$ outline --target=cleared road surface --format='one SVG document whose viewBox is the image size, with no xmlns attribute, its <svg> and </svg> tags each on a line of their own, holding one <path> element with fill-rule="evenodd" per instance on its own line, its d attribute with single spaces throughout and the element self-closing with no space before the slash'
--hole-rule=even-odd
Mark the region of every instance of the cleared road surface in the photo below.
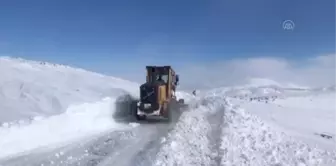
<svg viewBox="0 0 336 166">
<path fill-rule="evenodd" d="M 174 127 L 175 123 L 169 123 L 159 122 L 155 120 L 152 120 L 148 122 L 144 122 L 138 126 L 130 130 L 122 131 L 114 131 L 110 133 L 105 133 L 100 136 L 93 138 L 82 140 L 76 143 L 52 150 L 53 151 L 31 153 L 27 155 L 17 157 L 4 161 L 0 161 L 0 166 L 21 166 L 23 165 L 28 166 L 65 165 L 98 166 L 102 165 L 133 166 L 146 166 L 150 165 L 158 151 L 162 140 L 170 130 Z"/>
</svg>

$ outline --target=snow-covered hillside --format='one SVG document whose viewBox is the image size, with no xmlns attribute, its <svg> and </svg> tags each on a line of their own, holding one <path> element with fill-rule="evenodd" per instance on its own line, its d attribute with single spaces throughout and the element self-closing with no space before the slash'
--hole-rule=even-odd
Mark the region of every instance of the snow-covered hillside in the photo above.
<svg viewBox="0 0 336 166">
<path fill-rule="evenodd" d="M 243 85 L 246 87 L 256 87 L 273 86 L 285 88 L 299 88 L 304 89 L 309 87 L 300 86 L 292 83 L 285 82 L 287 83 L 280 83 L 270 79 L 262 78 L 250 78 L 246 80 L 247 84 Z"/>
<path fill-rule="evenodd" d="M 175 163 L 190 165 L 194 164 L 198 165 L 205 162 L 210 164 L 215 160 L 222 161 L 222 165 L 324 165 L 334 165 L 336 160 L 336 130 L 335 126 L 336 114 L 336 107 L 335 86 L 330 86 L 326 88 L 312 88 L 295 86 L 291 87 L 270 80 L 264 79 L 260 82 L 259 78 L 254 84 L 248 84 L 241 86 L 219 88 L 203 92 L 200 96 L 209 96 L 200 100 L 203 102 L 197 102 L 196 112 L 190 112 L 191 120 L 187 116 L 181 116 L 189 119 L 182 121 L 178 126 L 184 128 L 176 130 L 171 138 L 171 142 L 164 146 L 165 150 L 160 153 L 161 159 L 156 164 L 165 165 Z M 217 133 L 221 132 L 210 126 L 212 123 L 206 120 L 206 116 L 217 109 L 224 111 L 222 118 L 214 116 L 211 121 L 222 128 L 222 149 L 217 150 L 215 153 L 220 153 L 219 157 L 211 150 L 210 146 L 203 147 L 199 141 L 204 142 L 211 142 L 212 138 L 207 137 L 213 129 Z M 202 157 L 198 161 L 192 160 L 182 160 L 187 156 L 195 156 L 194 152 L 201 149 L 203 150 L 198 152 Z M 186 149 L 190 147 L 194 148 L 187 151 L 194 153 L 188 154 L 184 151 L 181 152 L 177 149 Z M 190 130 L 183 127 L 190 124 Z M 201 135 L 194 135 L 193 132 L 198 133 L 204 133 Z M 163 157 L 168 155 L 171 159 L 166 159 Z M 195 136 L 194 142 L 189 139 Z M 217 121 L 223 121 L 220 126 Z M 169 152 L 172 147 L 173 153 Z"/>
<path fill-rule="evenodd" d="M 7 57 L 0 57 L 0 123 L 22 119 L 28 119 L 37 116 L 44 116 L 55 115 L 66 111 L 66 110 L 71 104 L 75 104 L 87 102 L 94 102 L 99 100 L 104 97 L 114 96 L 126 92 L 136 95 L 138 84 L 112 77 L 104 76 L 100 74 L 60 65 L 43 62 L 38 62 L 20 59 L 16 59 Z"/>
<path fill-rule="evenodd" d="M 323 148 L 332 149 L 333 151 L 336 147 L 336 129 L 335 125 L 336 117 L 336 107 L 335 86 L 331 86 L 324 88 L 294 88 L 282 87 L 281 84 L 272 82 L 270 85 L 264 84 L 253 86 L 226 88 L 221 88 L 206 92 L 210 94 L 212 93 L 221 94 L 232 99 L 232 103 L 237 106 L 241 107 L 252 114 L 256 115 L 267 122 L 275 128 L 277 128 L 289 134 L 314 146 L 317 144 Z M 333 139 L 327 139 L 330 135 Z M 279 86 L 274 86 L 275 83 Z"/>
<path fill-rule="evenodd" d="M 315 142 L 316 146 L 297 137 L 293 137 L 291 130 L 282 130 L 266 119 L 254 113 L 261 107 L 250 110 L 241 103 L 237 102 L 235 98 L 229 98 L 222 92 L 217 91 L 209 93 L 201 97 L 191 106 L 191 110 L 186 112 L 181 116 L 181 120 L 177 123 L 175 129 L 163 141 L 163 146 L 158 154 L 154 165 L 158 166 L 179 165 L 219 165 L 223 166 L 240 165 L 256 165 L 260 166 L 279 165 L 296 165 L 300 166 L 321 165 L 333 166 L 336 162 L 336 158 L 335 143 L 331 140 L 324 141 L 330 141 L 329 148 L 325 148 L 319 141 Z M 301 125 L 294 131 L 298 134 L 304 133 L 306 129 L 314 125 L 310 120 L 314 115 L 310 114 L 306 115 L 304 111 L 299 109 L 302 118 L 308 118 L 295 125 Z M 282 117 L 290 117 L 291 113 L 287 112 L 282 112 Z M 334 127 L 325 124 L 323 129 L 333 129 Z M 311 137 L 320 138 L 311 133 Z M 323 123 L 322 117 L 318 123 Z M 331 109 L 334 113 L 336 109 Z M 287 123 L 292 123 L 291 119 Z M 264 111 L 273 111 L 267 109 Z M 332 119 L 331 116 L 326 119 Z M 331 106 L 330 102 L 327 106 Z M 295 118 L 299 118 L 294 114 Z"/>
<path fill-rule="evenodd" d="M 256 97 L 239 98 L 235 98 L 234 103 L 242 107 L 251 113 L 256 115 L 275 127 L 299 139 L 311 144 L 313 146 L 317 145 L 322 147 L 322 148 L 334 150 L 336 147 L 336 128 L 335 124 L 336 116 L 336 107 L 335 103 L 336 99 L 334 92 L 322 92 L 311 91 L 310 95 L 298 96 L 287 96 L 283 98 L 277 98 L 277 96 L 266 98 L 262 96 L 260 98 Z M 330 135 L 333 138 L 329 138 Z"/>
<path fill-rule="evenodd" d="M 137 96 L 138 84 L 124 80 L 70 67 L 59 65 L 5 57 L 0 57 L 0 146 L 2 150 L 0 153 L 0 157 L 17 153 L 41 147 L 55 145 L 82 138 L 87 136 L 114 129 L 120 129 L 121 125 L 116 123 L 112 118 L 115 107 L 115 101 L 120 96 L 131 94 L 130 95 Z"/>
</svg>

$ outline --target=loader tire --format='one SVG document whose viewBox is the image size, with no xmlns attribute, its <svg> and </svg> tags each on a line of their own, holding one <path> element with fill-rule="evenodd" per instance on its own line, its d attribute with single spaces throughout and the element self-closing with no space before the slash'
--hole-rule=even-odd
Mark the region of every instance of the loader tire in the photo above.
<svg viewBox="0 0 336 166">
<path fill-rule="evenodd" d="M 136 120 L 138 121 L 145 120 L 147 117 L 144 115 L 136 115 Z"/>
<path fill-rule="evenodd" d="M 132 114 L 136 121 L 137 121 L 145 120 L 146 118 L 145 114 L 144 116 L 143 114 L 142 116 L 137 114 L 138 109 L 137 102 L 132 102 Z"/>
<path fill-rule="evenodd" d="M 168 108 L 166 109 L 168 109 L 167 116 L 167 121 L 168 123 L 172 122 L 173 116 L 172 110 L 170 106 L 168 104 Z"/>
<path fill-rule="evenodd" d="M 179 99 L 178 102 L 180 104 L 184 104 L 184 99 Z"/>
<path fill-rule="evenodd" d="M 168 112 L 167 119 L 168 123 L 171 123 L 176 121 L 177 119 L 177 110 L 176 103 L 172 102 L 168 105 Z"/>
</svg>

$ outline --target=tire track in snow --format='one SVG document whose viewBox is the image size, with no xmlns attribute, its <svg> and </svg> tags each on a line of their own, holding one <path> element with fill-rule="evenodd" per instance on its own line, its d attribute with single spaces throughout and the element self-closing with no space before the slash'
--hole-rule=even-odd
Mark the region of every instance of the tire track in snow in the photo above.
<svg viewBox="0 0 336 166">
<path fill-rule="evenodd" d="M 6 160 L 1 161 L 0 163 L 9 166 L 19 166 L 23 165 L 28 166 L 37 166 L 56 165 L 54 166 L 63 165 L 71 165 L 92 166 L 96 165 L 104 159 L 108 155 L 115 153 L 117 149 L 123 147 L 124 144 L 129 141 L 134 137 L 132 131 L 114 131 L 110 133 L 103 133 L 92 138 L 85 139 L 79 140 L 63 147 L 54 149 L 47 150 L 47 149 L 43 152 L 34 152 Z"/>
<path fill-rule="evenodd" d="M 105 158 L 103 161 L 98 164 L 98 166 L 118 165 L 119 166 L 149 166 L 154 159 L 159 149 L 161 144 L 160 139 L 166 135 L 170 129 L 174 127 L 175 123 L 167 123 L 160 121 L 154 120 L 155 122 L 153 123 L 149 121 L 144 121 L 143 124 L 138 127 L 134 132 L 135 136 L 134 139 L 124 144 L 123 148 L 118 148 L 118 152 Z"/>
<path fill-rule="evenodd" d="M 168 166 L 172 165 L 177 166 L 181 165 L 186 166 L 211 166 L 220 164 L 222 153 L 219 147 L 221 142 L 221 127 L 223 123 L 224 110 L 226 101 L 224 97 L 221 97 L 209 96 L 196 101 L 190 105 L 190 109 L 181 115 L 180 120 L 172 131 L 168 134 L 167 141 L 162 146 L 153 165 L 156 166 Z"/>
<path fill-rule="evenodd" d="M 210 148 L 213 153 L 212 154 L 212 161 L 211 165 L 215 165 L 220 166 L 223 154 L 223 150 L 219 147 L 221 147 L 222 139 L 222 128 L 224 128 L 224 115 L 226 110 L 224 106 L 221 105 L 216 107 L 215 113 L 209 115 L 208 117 L 208 121 L 209 121 L 211 126 L 211 130 L 209 131 L 208 138 L 210 142 L 209 145 Z M 224 101 L 225 103 L 227 102 L 225 101 Z"/>
<path fill-rule="evenodd" d="M 174 127 L 175 123 L 162 123 L 154 120 L 149 122 L 145 121 L 140 125 L 129 130 L 115 131 L 104 133 L 88 140 L 79 141 L 61 148 L 53 149 L 42 152 L 35 152 L 22 156 L 17 157 L 7 160 L 0 161 L 0 165 L 3 164 L 7 166 L 19 166 L 23 165 L 32 166 L 44 166 L 48 165 L 61 166 L 65 165 L 68 166 L 103 166 L 107 165 L 130 166 L 149 166 L 155 158 L 155 156 L 160 148 L 161 142 L 161 138 L 163 137 Z"/>
<path fill-rule="evenodd" d="M 172 130 L 176 123 L 171 123 L 163 128 L 162 126 L 160 127 L 161 126 L 156 127 L 158 132 L 150 138 L 153 138 L 145 144 L 145 146 L 137 152 L 131 160 L 132 160 L 133 165 L 131 166 L 148 166 L 152 164 L 152 161 L 154 161 L 157 154 L 161 147 L 161 144 L 165 137 L 166 137 L 170 130 Z"/>
</svg>

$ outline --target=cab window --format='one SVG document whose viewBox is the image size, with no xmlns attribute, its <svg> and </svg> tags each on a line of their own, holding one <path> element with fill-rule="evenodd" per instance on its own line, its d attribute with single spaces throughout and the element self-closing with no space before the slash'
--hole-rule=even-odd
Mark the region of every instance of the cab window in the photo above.
<svg viewBox="0 0 336 166">
<path fill-rule="evenodd" d="M 168 82 L 168 75 L 161 75 L 161 79 L 166 83 Z M 158 80 L 160 75 L 157 75 L 155 80 L 157 81 Z"/>
</svg>

